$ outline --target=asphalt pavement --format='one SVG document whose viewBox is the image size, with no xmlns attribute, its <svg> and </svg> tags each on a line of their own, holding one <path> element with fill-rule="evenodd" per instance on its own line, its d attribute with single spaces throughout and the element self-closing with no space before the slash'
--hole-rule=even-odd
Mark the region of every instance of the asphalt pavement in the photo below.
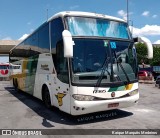
<svg viewBox="0 0 160 138">
<path fill-rule="evenodd" d="M 58 134 L 55 136 L 47 135 L 49 136 L 42 136 L 47 138 L 52 137 L 65 137 L 70 138 L 75 137 L 85 137 L 80 134 L 82 131 L 82 134 L 87 132 L 83 132 L 83 130 L 91 129 L 88 131 L 95 131 L 95 136 L 92 136 L 93 132 L 89 135 L 84 136 L 87 137 L 106 137 L 103 133 L 100 129 L 108 130 L 112 129 L 115 130 L 124 129 L 122 130 L 129 129 L 160 129 L 160 89 L 153 84 L 148 84 L 140 83 L 139 86 L 140 98 L 138 104 L 132 107 L 116 110 L 107 111 L 96 113 L 75 117 L 69 115 L 60 111 L 56 108 L 48 109 L 44 106 L 43 102 L 27 94 L 23 93 L 17 93 L 13 88 L 8 81 L 1 81 L 0 84 L 0 128 L 3 129 L 46 129 L 58 129 L 60 134 Z M 138 137 L 147 137 L 149 138 L 156 137 L 158 138 L 160 135 L 138 135 Z M 62 131 L 65 131 L 65 129 L 71 129 L 68 133 L 72 133 L 76 135 L 68 135 L 64 136 Z M 125 138 L 131 135 L 121 135 L 112 135 L 106 136 L 109 137 L 118 137 Z M 137 135 L 132 135 L 132 137 L 137 137 Z M 32 137 L 31 135 L 26 137 Z M 77 135 L 76 132 L 76 128 L 77 129 Z M 21 137 L 20 135 L 16 137 Z"/>
</svg>

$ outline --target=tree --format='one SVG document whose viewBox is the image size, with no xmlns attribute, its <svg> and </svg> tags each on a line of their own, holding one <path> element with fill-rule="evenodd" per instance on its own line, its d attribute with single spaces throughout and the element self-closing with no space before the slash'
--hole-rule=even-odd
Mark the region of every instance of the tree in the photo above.
<svg viewBox="0 0 160 138">
<path fill-rule="evenodd" d="M 150 60 L 150 64 L 153 66 L 160 66 L 160 47 L 153 47 L 153 59 Z"/>
<path fill-rule="evenodd" d="M 150 61 L 146 58 L 147 56 L 147 48 L 145 44 L 143 43 L 138 43 L 135 45 L 137 53 L 138 64 L 144 64 L 142 63 L 148 64 L 149 62 Z"/>
<path fill-rule="evenodd" d="M 160 66 L 160 47 L 153 47 L 153 59 L 147 59 L 147 48 L 145 44 L 143 43 L 137 43 L 135 47 L 136 47 L 137 54 L 138 64 L 144 64 L 142 63 L 146 64 L 150 64 L 152 66 Z"/>
</svg>

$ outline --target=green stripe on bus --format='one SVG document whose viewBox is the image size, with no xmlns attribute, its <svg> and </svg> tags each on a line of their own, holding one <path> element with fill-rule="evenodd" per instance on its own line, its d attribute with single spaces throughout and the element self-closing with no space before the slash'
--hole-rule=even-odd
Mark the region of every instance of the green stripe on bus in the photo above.
<svg viewBox="0 0 160 138">
<path fill-rule="evenodd" d="M 109 89 L 108 92 L 119 91 L 125 90 L 125 86 L 121 86 L 119 87 L 114 87 Z"/>
</svg>

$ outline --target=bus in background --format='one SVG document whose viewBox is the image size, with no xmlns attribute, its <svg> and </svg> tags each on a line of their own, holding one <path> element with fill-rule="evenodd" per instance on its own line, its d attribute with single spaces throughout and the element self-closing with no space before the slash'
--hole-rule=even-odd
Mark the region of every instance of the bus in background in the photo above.
<svg viewBox="0 0 160 138">
<path fill-rule="evenodd" d="M 14 63 L 15 64 L 10 64 L 9 67 L 10 72 L 9 70 L 10 77 L 11 76 L 15 74 L 21 74 L 22 72 L 22 70 L 21 65 Z"/>
<path fill-rule="evenodd" d="M 8 80 L 9 78 L 9 63 L 0 63 L 0 78 L 1 82 L 3 80 Z"/>
<path fill-rule="evenodd" d="M 143 37 L 137 39 L 133 39 L 129 30 L 128 24 L 124 20 L 114 17 L 95 13 L 79 12 L 71 12 L 61 12 L 55 15 L 43 24 L 23 41 L 18 45 L 11 49 L 9 57 L 10 63 L 20 65 L 22 69 L 20 74 L 13 74 L 10 78 L 16 90 L 20 90 L 28 93 L 44 101 L 44 103 L 48 108 L 54 106 L 67 113 L 73 115 L 79 115 L 96 112 L 127 107 L 134 105 L 139 100 L 138 83 L 138 69 L 136 51 L 134 43 L 140 41 L 146 43 L 148 50 L 148 58 L 152 58 L 153 54 L 152 46 L 149 40 Z"/>
<path fill-rule="evenodd" d="M 18 64 L 19 62 L 18 63 L 14 62 L 14 64 L 10 63 L 9 68 L 10 72 L 9 70 L 9 78 L 10 80 L 12 76 L 17 75 L 21 75 L 22 73 L 22 69 L 21 64 Z M 11 85 L 13 84 L 14 86 L 18 84 L 14 84 L 16 83 L 13 78 L 13 82 L 12 80 Z"/>
</svg>

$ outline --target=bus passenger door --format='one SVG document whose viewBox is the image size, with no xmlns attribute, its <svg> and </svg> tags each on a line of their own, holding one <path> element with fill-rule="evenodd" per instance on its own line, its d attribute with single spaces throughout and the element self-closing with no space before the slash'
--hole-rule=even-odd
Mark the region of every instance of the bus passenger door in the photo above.
<svg viewBox="0 0 160 138">
<path fill-rule="evenodd" d="M 28 59 L 27 70 L 28 71 L 26 75 L 26 82 L 27 80 L 26 85 L 26 92 L 32 95 L 33 95 L 35 84 L 35 77 L 37 66 L 38 58 L 37 54 L 36 56 L 34 56 Z"/>
<path fill-rule="evenodd" d="M 63 47 L 63 42 L 61 41 L 60 40 L 57 44 L 56 55 L 56 59 L 55 57 L 54 62 L 57 74 L 57 84 L 56 93 L 55 97 L 56 96 L 59 107 L 59 109 L 68 113 L 70 113 L 70 99 L 69 84 L 69 80 L 68 63 L 67 58 L 64 58 Z"/>
</svg>

